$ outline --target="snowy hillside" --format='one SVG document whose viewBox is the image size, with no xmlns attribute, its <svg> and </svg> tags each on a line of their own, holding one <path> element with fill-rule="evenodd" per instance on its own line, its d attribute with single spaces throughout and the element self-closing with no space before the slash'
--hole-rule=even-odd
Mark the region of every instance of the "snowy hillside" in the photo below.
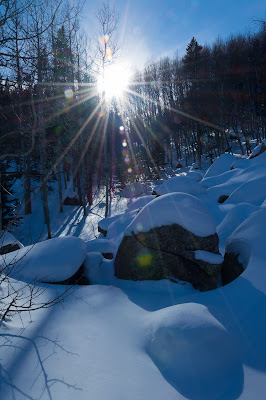
<svg viewBox="0 0 266 400">
<path fill-rule="evenodd" d="M 58 216 L 55 196 L 50 198 L 54 240 L 42 242 L 30 248 L 39 238 L 45 239 L 42 229 L 43 222 L 37 196 L 32 212 L 14 234 L 16 238 L 6 238 L 8 242 L 17 240 L 26 246 L 1 257 L 1 266 L 17 265 L 15 256 L 21 261 L 17 271 L 6 268 L 5 272 L 11 276 L 13 287 L 27 291 L 36 278 L 44 283 L 35 283 L 40 290 L 38 300 L 42 304 L 53 298 L 63 297 L 68 286 L 48 283 L 64 281 L 77 272 L 82 264 L 91 285 L 71 287 L 67 297 L 50 308 L 41 308 L 31 313 L 25 312 L 8 317 L 0 326 L 0 399 L 109 400 L 179 400 L 183 399 L 208 400 L 264 399 L 266 391 L 266 205 L 266 153 L 257 148 L 249 159 L 239 158 L 225 153 L 203 174 L 196 169 L 171 178 L 156 187 L 153 182 L 144 191 L 139 183 L 136 188 L 128 187 L 112 201 L 110 218 L 103 219 L 103 210 L 100 203 L 87 217 L 83 217 L 79 206 L 64 206 L 64 213 Z M 175 279 L 135 281 L 120 279 L 115 276 L 115 258 L 119 247 L 125 237 L 149 232 L 153 228 L 176 223 L 200 237 L 208 237 L 217 233 L 219 238 L 219 251 L 212 253 L 202 250 L 195 250 L 193 258 L 220 265 L 224 258 L 234 255 L 245 271 L 223 287 L 221 276 L 217 289 L 201 292 L 193 287 L 191 283 Z M 8 284 L 3 280 L 0 290 L 3 303 L 8 301 Z M 142 260 L 144 269 L 150 260 L 146 255 Z M 162 197 L 151 195 L 152 189 Z M 98 234 L 98 223 L 103 234 Z"/>
</svg>

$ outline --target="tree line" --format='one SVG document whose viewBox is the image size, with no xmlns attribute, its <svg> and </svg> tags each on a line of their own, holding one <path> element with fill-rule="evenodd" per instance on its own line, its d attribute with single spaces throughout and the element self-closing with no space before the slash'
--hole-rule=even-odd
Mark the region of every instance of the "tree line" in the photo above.
<svg viewBox="0 0 266 400">
<path fill-rule="evenodd" d="M 242 155 L 251 153 L 250 139 L 256 139 L 258 143 L 266 135 L 265 127 L 266 47 L 266 23 L 260 20 L 260 28 L 257 33 L 233 36 L 225 40 L 219 38 L 211 45 L 200 45 L 194 36 L 186 48 L 186 54 L 182 57 L 176 56 L 172 58 L 166 57 L 158 61 L 153 61 L 146 65 L 142 71 L 136 71 L 128 102 L 131 110 L 130 129 L 133 140 L 140 145 L 138 149 L 143 156 L 142 160 L 158 170 L 167 162 L 173 163 L 173 152 L 177 153 L 175 158 L 186 164 L 189 159 L 196 159 L 201 169 L 201 156 L 206 153 L 211 159 L 223 153 L 232 151 L 232 140 L 238 143 Z M 147 158 L 147 148 L 151 154 Z"/>
</svg>

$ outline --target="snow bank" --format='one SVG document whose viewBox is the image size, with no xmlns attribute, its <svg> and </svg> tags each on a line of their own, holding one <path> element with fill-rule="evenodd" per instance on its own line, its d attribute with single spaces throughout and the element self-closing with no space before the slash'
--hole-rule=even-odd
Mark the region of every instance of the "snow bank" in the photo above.
<svg viewBox="0 0 266 400">
<path fill-rule="evenodd" d="M 208 311 L 207 307 L 200 304 L 190 303 L 171 307 L 153 313 L 150 318 L 150 333 L 147 345 L 147 352 L 166 380 L 170 383 L 184 396 L 191 399 L 206 399 L 210 400 L 217 399 L 227 391 L 231 381 L 230 376 L 236 372 L 241 366 L 237 349 L 232 339 L 222 324 Z"/>
<path fill-rule="evenodd" d="M 169 179 L 163 184 L 158 187 L 154 188 L 154 190 L 158 195 L 162 195 L 175 192 L 179 192 L 191 194 L 191 195 L 195 195 L 200 194 L 205 192 L 205 189 L 197 182 L 193 179 L 188 177 L 188 176 L 179 175 L 177 176 Z"/>
<path fill-rule="evenodd" d="M 204 177 L 205 179 L 212 176 L 219 175 L 229 170 L 230 170 L 231 166 L 235 160 L 235 157 L 231 154 L 224 154 L 222 155 L 214 161 L 214 162 L 209 168 L 206 173 Z"/>
<path fill-rule="evenodd" d="M 172 193 L 158 197 L 147 204 L 137 215 L 125 231 L 125 235 L 131 235 L 133 231 L 135 235 L 141 231 L 146 232 L 153 228 L 172 224 L 176 223 L 196 235 L 203 237 L 211 235 L 216 232 L 216 225 L 209 211 L 201 201 L 195 197 L 191 195 L 183 193 Z"/>
<path fill-rule="evenodd" d="M 5 274 L 15 278 L 32 282 L 32 281 L 51 282 L 61 282 L 73 276 L 79 269 L 86 257 L 86 248 L 85 244 L 81 239 L 74 237 L 60 237 L 37 243 L 31 246 L 27 246 L 14 252 L 1 256 L 0 261 L 0 265 L 5 268 Z"/>
</svg>

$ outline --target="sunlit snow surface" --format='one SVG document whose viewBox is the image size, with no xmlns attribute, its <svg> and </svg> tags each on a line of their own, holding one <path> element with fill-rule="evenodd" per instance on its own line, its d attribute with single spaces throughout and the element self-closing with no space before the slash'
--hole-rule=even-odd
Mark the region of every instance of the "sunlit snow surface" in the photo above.
<svg viewBox="0 0 266 400">
<path fill-rule="evenodd" d="M 248 193 L 240 190 L 237 200 L 230 202 L 230 197 L 221 205 L 216 200 L 222 194 L 230 195 L 246 182 L 262 178 L 266 169 L 266 159 L 264 153 L 253 159 L 233 160 L 234 170 L 230 171 L 231 158 L 220 165 L 216 172 L 198 184 L 204 187 L 203 193 L 196 195 L 209 211 L 218 226 L 217 231 L 221 238 L 221 250 L 238 251 L 245 268 L 244 273 L 228 285 L 209 292 L 199 293 L 189 283 L 168 281 L 134 282 L 120 280 L 114 277 L 113 260 L 105 260 L 100 253 L 105 249 L 114 249 L 116 237 L 108 237 L 100 245 L 89 244 L 85 263 L 92 285 L 79 288 L 61 304 L 49 309 L 22 315 L 22 322 L 17 316 L 1 325 L 1 399 L 21 399 L 28 398 L 41 399 L 113 400 L 180 399 L 205 400 L 264 399 L 266 391 L 266 257 L 265 253 L 266 221 L 266 208 L 260 206 L 265 200 L 264 190 L 258 185 L 253 188 L 257 193 L 255 202 L 246 200 Z M 86 240 L 94 239 L 97 234 L 97 225 L 103 210 L 99 207 L 86 217 L 82 217 L 82 210 L 77 207 L 66 208 L 63 215 L 54 221 L 54 236 L 76 235 Z M 113 200 L 112 215 L 125 213 L 128 199 Z M 41 225 L 40 215 L 35 204 L 35 226 L 31 226 L 32 234 L 36 235 Z M 57 291 L 66 289 L 56 285 L 48 288 L 43 295 L 43 299 L 48 299 Z M 30 244 L 22 238 L 25 230 L 15 236 L 24 244 Z"/>
</svg>

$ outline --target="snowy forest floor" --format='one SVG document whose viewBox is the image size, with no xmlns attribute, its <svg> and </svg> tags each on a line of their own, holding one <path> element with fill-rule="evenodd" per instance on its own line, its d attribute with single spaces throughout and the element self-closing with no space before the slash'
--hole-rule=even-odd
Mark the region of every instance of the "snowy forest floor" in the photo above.
<svg viewBox="0 0 266 400">
<path fill-rule="evenodd" d="M 94 276 L 94 284 L 75 288 L 64 301 L 48 309 L 41 309 L 32 313 L 23 313 L 11 318 L 0 325 L 0 392 L 2 400 L 17 399 L 137 400 L 156 399 L 179 400 L 183 399 L 202 400 L 264 399 L 266 391 L 266 347 L 265 342 L 266 326 L 266 292 L 265 273 L 261 272 L 265 266 L 266 257 L 256 258 L 252 265 L 237 280 L 226 286 L 207 292 L 201 293 L 193 288 L 191 284 L 183 282 L 175 283 L 168 280 L 135 282 L 120 280 L 113 276 L 113 260 L 103 260 L 100 272 Z M 104 215 L 104 205 L 99 194 L 96 207 L 85 218 L 81 207 L 65 206 L 62 214 L 58 213 L 56 190 L 50 193 L 50 204 L 52 236 L 77 236 L 88 242 L 98 236 L 97 225 Z M 25 245 L 45 239 L 46 235 L 43 226 L 43 212 L 38 191 L 33 204 L 33 214 L 27 217 L 14 235 Z M 218 204 L 209 193 L 199 196 L 214 217 L 217 227 L 233 208 L 232 204 Z M 116 195 L 112 200 L 111 215 L 123 213 L 127 208 L 129 200 Z M 43 293 L 40 301 L 54 297 L 65 291 L 65 286 L 51 285 Z M 165 171 L 165 176 L 169 177 L 180 171 Z M 265 212 L 266 208 L 255 205 L 254 209 Z M 219 245 L 224 249 L 225 236 Z M 258 232 L 262 238 L 265 228 Z M 13 282 L 19 286 L 21 282 Z"/>
</svg>

